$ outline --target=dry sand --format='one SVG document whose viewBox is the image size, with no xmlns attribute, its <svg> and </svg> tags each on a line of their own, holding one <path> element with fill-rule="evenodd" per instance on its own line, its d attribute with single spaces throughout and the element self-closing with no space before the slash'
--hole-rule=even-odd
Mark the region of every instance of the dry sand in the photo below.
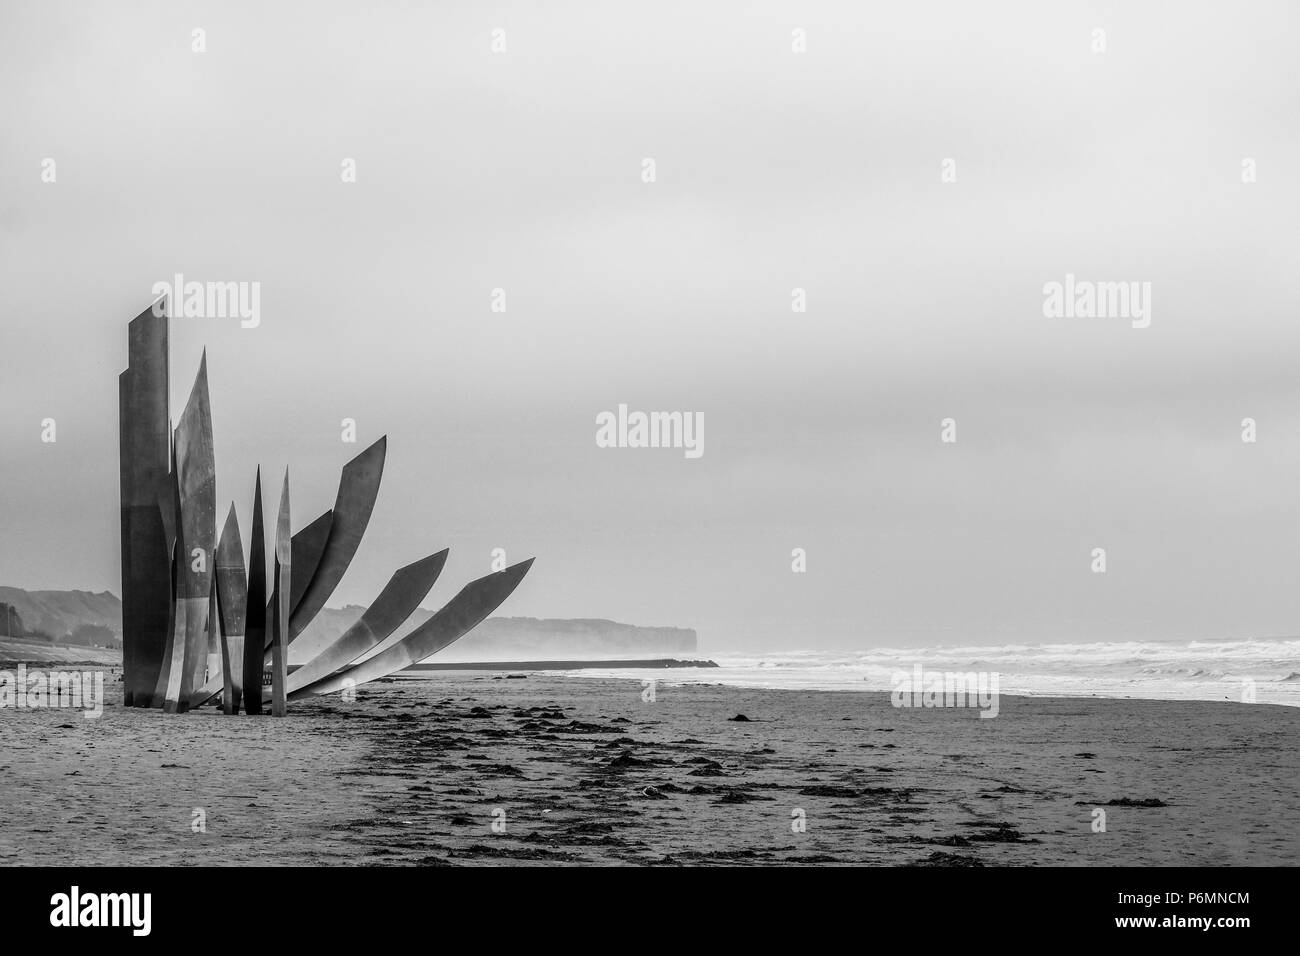
<svg viewBox="0 0 1300 956">
<path fill-rule="evenodd" d="M 515 678 L 471 673 L 448 673 L 365 685 L 351 704 L 336 697 L 295 705 L 287 719 L 226 717 L 211 709 L 177 717 L 119 708 L 116 674 L 107 680 L 110 707 L 95 721 L 68 710 L 0 710 L 0 864 L 246 864 L 756 863 L 1212 865 L 1295 864 L 1300 851 L 1300 709 L 1256 704 L 1002 697 L 1000 717 L 980 720 L 974 710 L 899 710 L 878 693 L 776 691 L 658 684 L 655 702 L 643 702 L 640 682 L 533 674 Z M 1093 809 L 1106 810 L 1106 832 L 1093 832 Z M 1160 801 L 1154 807 L 1111 804 L 1126 801 Z M 801 810 L 807 831 L 792 832 Z"/>
</svg>

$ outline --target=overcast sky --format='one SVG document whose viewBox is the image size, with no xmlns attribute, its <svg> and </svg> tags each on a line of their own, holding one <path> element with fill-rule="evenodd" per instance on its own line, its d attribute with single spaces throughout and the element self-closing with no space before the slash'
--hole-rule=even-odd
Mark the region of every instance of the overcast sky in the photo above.
<svg viewBox="0 0 1300 956">
<path fill-rule="evenodd" d="M 331 505 L 341 465 L 381 434 L 389 434 L 388 469 L 366 540 L 332 604 L 369 602 L 397 566 L 449 545 L 451 555 L 430 607 L 489 569 L 493 547 L 538 563 L 501 613 L 695 626 L 706 650 L 1004 641 L 1246 637 L 1300 632 L 1300 313 L 1297 309 L 1300 189 L 1300 41 L 1292 4 L 830 3 L 70 3 L 8 1 L 0 14 L 0 584 L 119 591 L 117 377 L 126 364 L 126 324 L 168 278 L 261 282 L 261 326 L 224 318 L 173 321 L 173 416 L 208 348 L 221 505 L 236 500 L 246 530 L 254 468 L 291 471 L 295 529 Z M 1065 278 L 1151 282 L 1151 326 L 1140 330 L 1123 318 L 1044 318 L 1043 285 Z M 595 417 L 618 407 L 704 413 L 705 451 L 597 448 Z M 340 441 L 341 419 L 357 419 L 359 444 Z M 791 549 L 807 549 L 807 573 L 791 572 Z M 943 418 L 957 420 L 957 443 L 940 443 Z M 807 289 L 807 313 L 791 312 L 794 287 Z M 42 419 L 57 420 L 57 443 L 41 442 Z M 1258 442 L 1241 441 L 1244 417 L 1258 421 Z M 1107 573 L 1091 572 L 1095 547 L 1107 549 Z M 492 289 L 506 289 L 506 313 L 491 312 Z M 1242 183 L 1242 159 L 1254 159 L 1257 182 Z M 955 159 L 956 183 L 940 181 L 944 159 Z M 655 159 L 656 182 L 642 182 L 642 159 Z M 792 51 L 793 30 L 806 30 L 807 53 Z M 356 160 L 356 183 L 341 181 L 344 159 Z"/>
</svg>

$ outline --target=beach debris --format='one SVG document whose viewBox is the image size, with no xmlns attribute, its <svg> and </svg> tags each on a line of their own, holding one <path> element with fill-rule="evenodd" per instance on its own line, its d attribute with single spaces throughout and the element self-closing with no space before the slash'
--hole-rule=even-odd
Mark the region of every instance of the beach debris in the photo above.
<svg viewBox="0 0 1300 956">
<path fill-rule="evenodd" d="M 936 839 L 930 842 L 940 845 L 951 846 L 970 846 L 970 840 L 965 837 L 957 835 L 950 836 Z"/>
<path fill-rule="evenodd" d="M 1144 808 L 1154 808 L 1167 807 L 1168 804 L 1157 798 L 1136 799 L 1124 797 L 1117 799 L 1112 799 L 1103 805 L 1108 806 L 1135 807 Z"/>
<path fill-rule="evenodd" d="M 685 762 L 699 764 L 697 768 L 688 773 L 689 776 L 701 776 L 716 777 L 729 775 L 724 770 L 721 764 L 708 758 L 696 757 Z"/>
<path fill-rule="evenodd" d="M 1003 823 L 993 824 L 993 828 L 981 833 L 971 835 L 968 839 L 972 842 L 1015 843 L 1036 843 L 1041 841 L 1026 837 L 1019 831 L 1010 825 Z"/>
<path fill-rule="evenodd" d="M 727 719 L 730 722 L 749 722 L 752 720 L 743 714 L 738 714 L 733 717 Z"/>
<path fill-rule="evenodd" d="M 715 802 L 718 804 L 742 804 L 751 802 L 757 798 L 741 790 L 736 789 L 732 789 L 723 793 L 720 798 Z"/>
<path fill-rule="evenodd" d="M 592 734 L 613 733 L 618 732 L 617 728 L 613 728 L 587 722 L 575 720 L 571 720 L 569 724 L 556 728 L 559 732 L 575 734 Z"/>
<path fill-rule="evenodd" d="M 983 862 L 974 857 L 947 853 L 940 851 L 934 851 L 927 857 L 917 862 L 915 866 L 938 867 L 984 867 Z"/>
<path fill-rule="evenodd" d="M 541 708 L 535 708 L 535 718 L 541 720 L 562 720 L 565 716 L 562 710 L 556 709 L 548 710 Z"/>
<path fill-rule="evenodd" d="M 504 776 L 520 778 L 525 778 L 525 775 L 517 768 L 508 764 L 487 764 L 477 768 L 477 771 L 484 774 L 495 776 Z"/>
<path fill-rule="evenodd" d="M 568 836 L 587 836 L 608 834 L 614 832 L 615 827 L 608 822 L 595 820 L 586 820 L 572 823 L 563 830 L 564 834 Z"/>
<path fill-rule="evenodd" d="M 856 788 L 845 786 L 819 784 L 805 787 L 798 791 L 800 795 L 809 796 L 832 797 L 856 797 L 861 792 Z"/>
<path fill-rule="evenodd" d="M 650 762 L 637 757 L 630 751 L 625 751 L 606 762 L 605 767 L 613 769 L 620 769 L 628 767 L 643 766 L 649 766 Z"/>
</svg>

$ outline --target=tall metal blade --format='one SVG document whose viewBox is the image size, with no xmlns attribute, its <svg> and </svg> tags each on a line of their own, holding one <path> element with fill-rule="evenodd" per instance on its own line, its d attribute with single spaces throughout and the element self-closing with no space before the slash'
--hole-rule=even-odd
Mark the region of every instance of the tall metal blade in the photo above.
<svg viewBox="0 0 1300 956">
<path fill-rule="evenodd" d="M 160 518 L 171 555 L 168 574 L 171 612 L 164 656 L 154 695 L 155 704 L 170 713 L 178 712 L 185 650 L 185 605 L 177 600 L 180 559 L 179 517 L 180 511 L 178 476 L 173 470 L 170 475 L 170 495 L 159 500 Z"/>
<path fill-rule="evenodd" d="M 243 672 L 243 690 L 245 709 L 249 715 L 262 713 L 262 686 L 267 615 L 266 611 L 267 593 L 265 539 L 260 472 L 259 466 L 256 476 L 248 567 L 247 606 L 249 610 L 246 625 Z"/>
<path fill-rule="evenodd" d="M 216 571 L 216 582 L 221 643 L 222 665 L 220 679 L 224 690 L 222 699 L 223 711 L 227 714 L 237 714 L 241 708 L 243 692 L 244 643 L 246 626 L 248 591 L 246 572 L 236 507 L 232 502 L 217 548 Z M 210 680 L 204 688 L 205 692 L 214 681 Z"/>
<path fill-rule="evenodd" d="M 338 585 L 354 556 L 372 513 L 382 476 L 386 452 L 386 435 L 357 456 L 344 467 L 338 491 L 328 538 L 318 566 L 291 617 L 288 640 L 292 642 L 315 617 Z"/>
<path fill-rule="evenodd" d="M 205 350 L 193 389 L 175 431 L 176 470 L 180 499 L 180 558 L 177 570 L 177 605 L 185 604 L 185 657 L 179 700 L 182 709 L 187 709 L 191 698 L 203 686 L 207 660 L 208 613 L 211 594 L 216 541 L 215 516 L 215 465 Z"/>
<path fill-rule="evenodd" d="M 148 706 L 161 709 L 164 704 L 173 653 L 175 626 L 175 567 L 177 539 L 178 501 L 174 473 L 169 473 L 168 489 L 160 494 L 157 509 L 159 516 L 159 525 L 163 532 L 166 552 L 166 580 L 168 599 L 168 617 L 164 644 L 154 687 Z M 136 701 L 140 706 L 141 695 L 137 694 Z"/>
<path fill-rule="evenodd" d="M 207 616 L 207 634 L 205 666 L 200 686 L 210 680 L 220 680 L 222 675 L 221 656 L 222 658 L 216 576 L 214 567 L 210 587 Z M 194 706 L 193 699 L 190 706 Z M 213 557 L 215 562 L 215 550 Z"/>
<path fill-rule="evenodd" d="M 159 520 L 168 554 L 168 563 L 170 571 L 170 564 L 174 557 L 173 551 L 179 536 L 179 491 L 177 483 L 177 475 L 173 472 L 169 472 L 167 484 L 159 496 L 158 503 Z"/>
<path fill-rule="evenodd" d="M 428 593 L 444 566 L 449 551 L 444 550 L 398 570 L 356 623 L 308 663 L 290 674 L 288 684 L 289 693 L 307 686 L 354 662 L 363 654 L 383 641 L 408 619 Z"/>
<path fill-rule="evenodd" d="M 409 635 L 386 650 L 326 679 L 291 694 L 291 699 L 336 691 L 351 683 L 358 685 L 394 673 L 435 653 L 461 637 L 488 616 L 510 595 L 531 566 L 534 559 L 530 559 L 479 579 L 465 586 L 455 598 Z"/>
<path fill-rule="evenodd" d="M 272 715 L 278 717 L 286 716 L 287 709 L 287 658 L 290 609 L 292 551 L 290 513 L 289 472 L 286 468 L 277 520 L 277 529 L 275 543 L 275 576 L 272 657 Z"/>
<path fill-rule="evenodd" d="M 133 319 L 128 328 L 128 368 L 119 377 L 119 441 L 124 687 L 124 705 L 148 707 L 162 702 L 153 698 L 162 668 L 171 621 L 171 551 L 166 544 L 158 509 L 159 496 L 167 490 L 170 469 L 169 372 L 168 318 L 164 299 L 156 315 L 152 307 Z"/>
</svg>

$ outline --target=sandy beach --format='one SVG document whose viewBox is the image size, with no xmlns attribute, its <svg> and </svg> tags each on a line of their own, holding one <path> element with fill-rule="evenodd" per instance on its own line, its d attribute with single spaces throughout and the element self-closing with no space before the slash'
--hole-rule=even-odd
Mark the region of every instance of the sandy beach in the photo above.
<svg viewBox="0 0 1300 956">
<path fill-rule="evenodd" d="M 1259 704 L 1003 697 L 998 718 L 981 720 L 973 709 L 893 709 L 887 694 L 658 684 L 651 703 L 637 681 L 530 674 L 443 673 L 366 685 L 352 703 L 336 697 L 295 705 L 286 720 L 226 718 L 211 707 L 182 717 L 121 708 L 116 671 L 105 679 L 109 703 L 99 720 L 68 710 L 0 710 L 0 864 L 236 864 L 582 864 L 1173 865 L 1292 865 L 1300 854 L 1293 824 L 1300 814 L 1300 709 Z M 1093 832 L 1096 809 L 1105 810 L 1105 832 Z"/>
</svg>

